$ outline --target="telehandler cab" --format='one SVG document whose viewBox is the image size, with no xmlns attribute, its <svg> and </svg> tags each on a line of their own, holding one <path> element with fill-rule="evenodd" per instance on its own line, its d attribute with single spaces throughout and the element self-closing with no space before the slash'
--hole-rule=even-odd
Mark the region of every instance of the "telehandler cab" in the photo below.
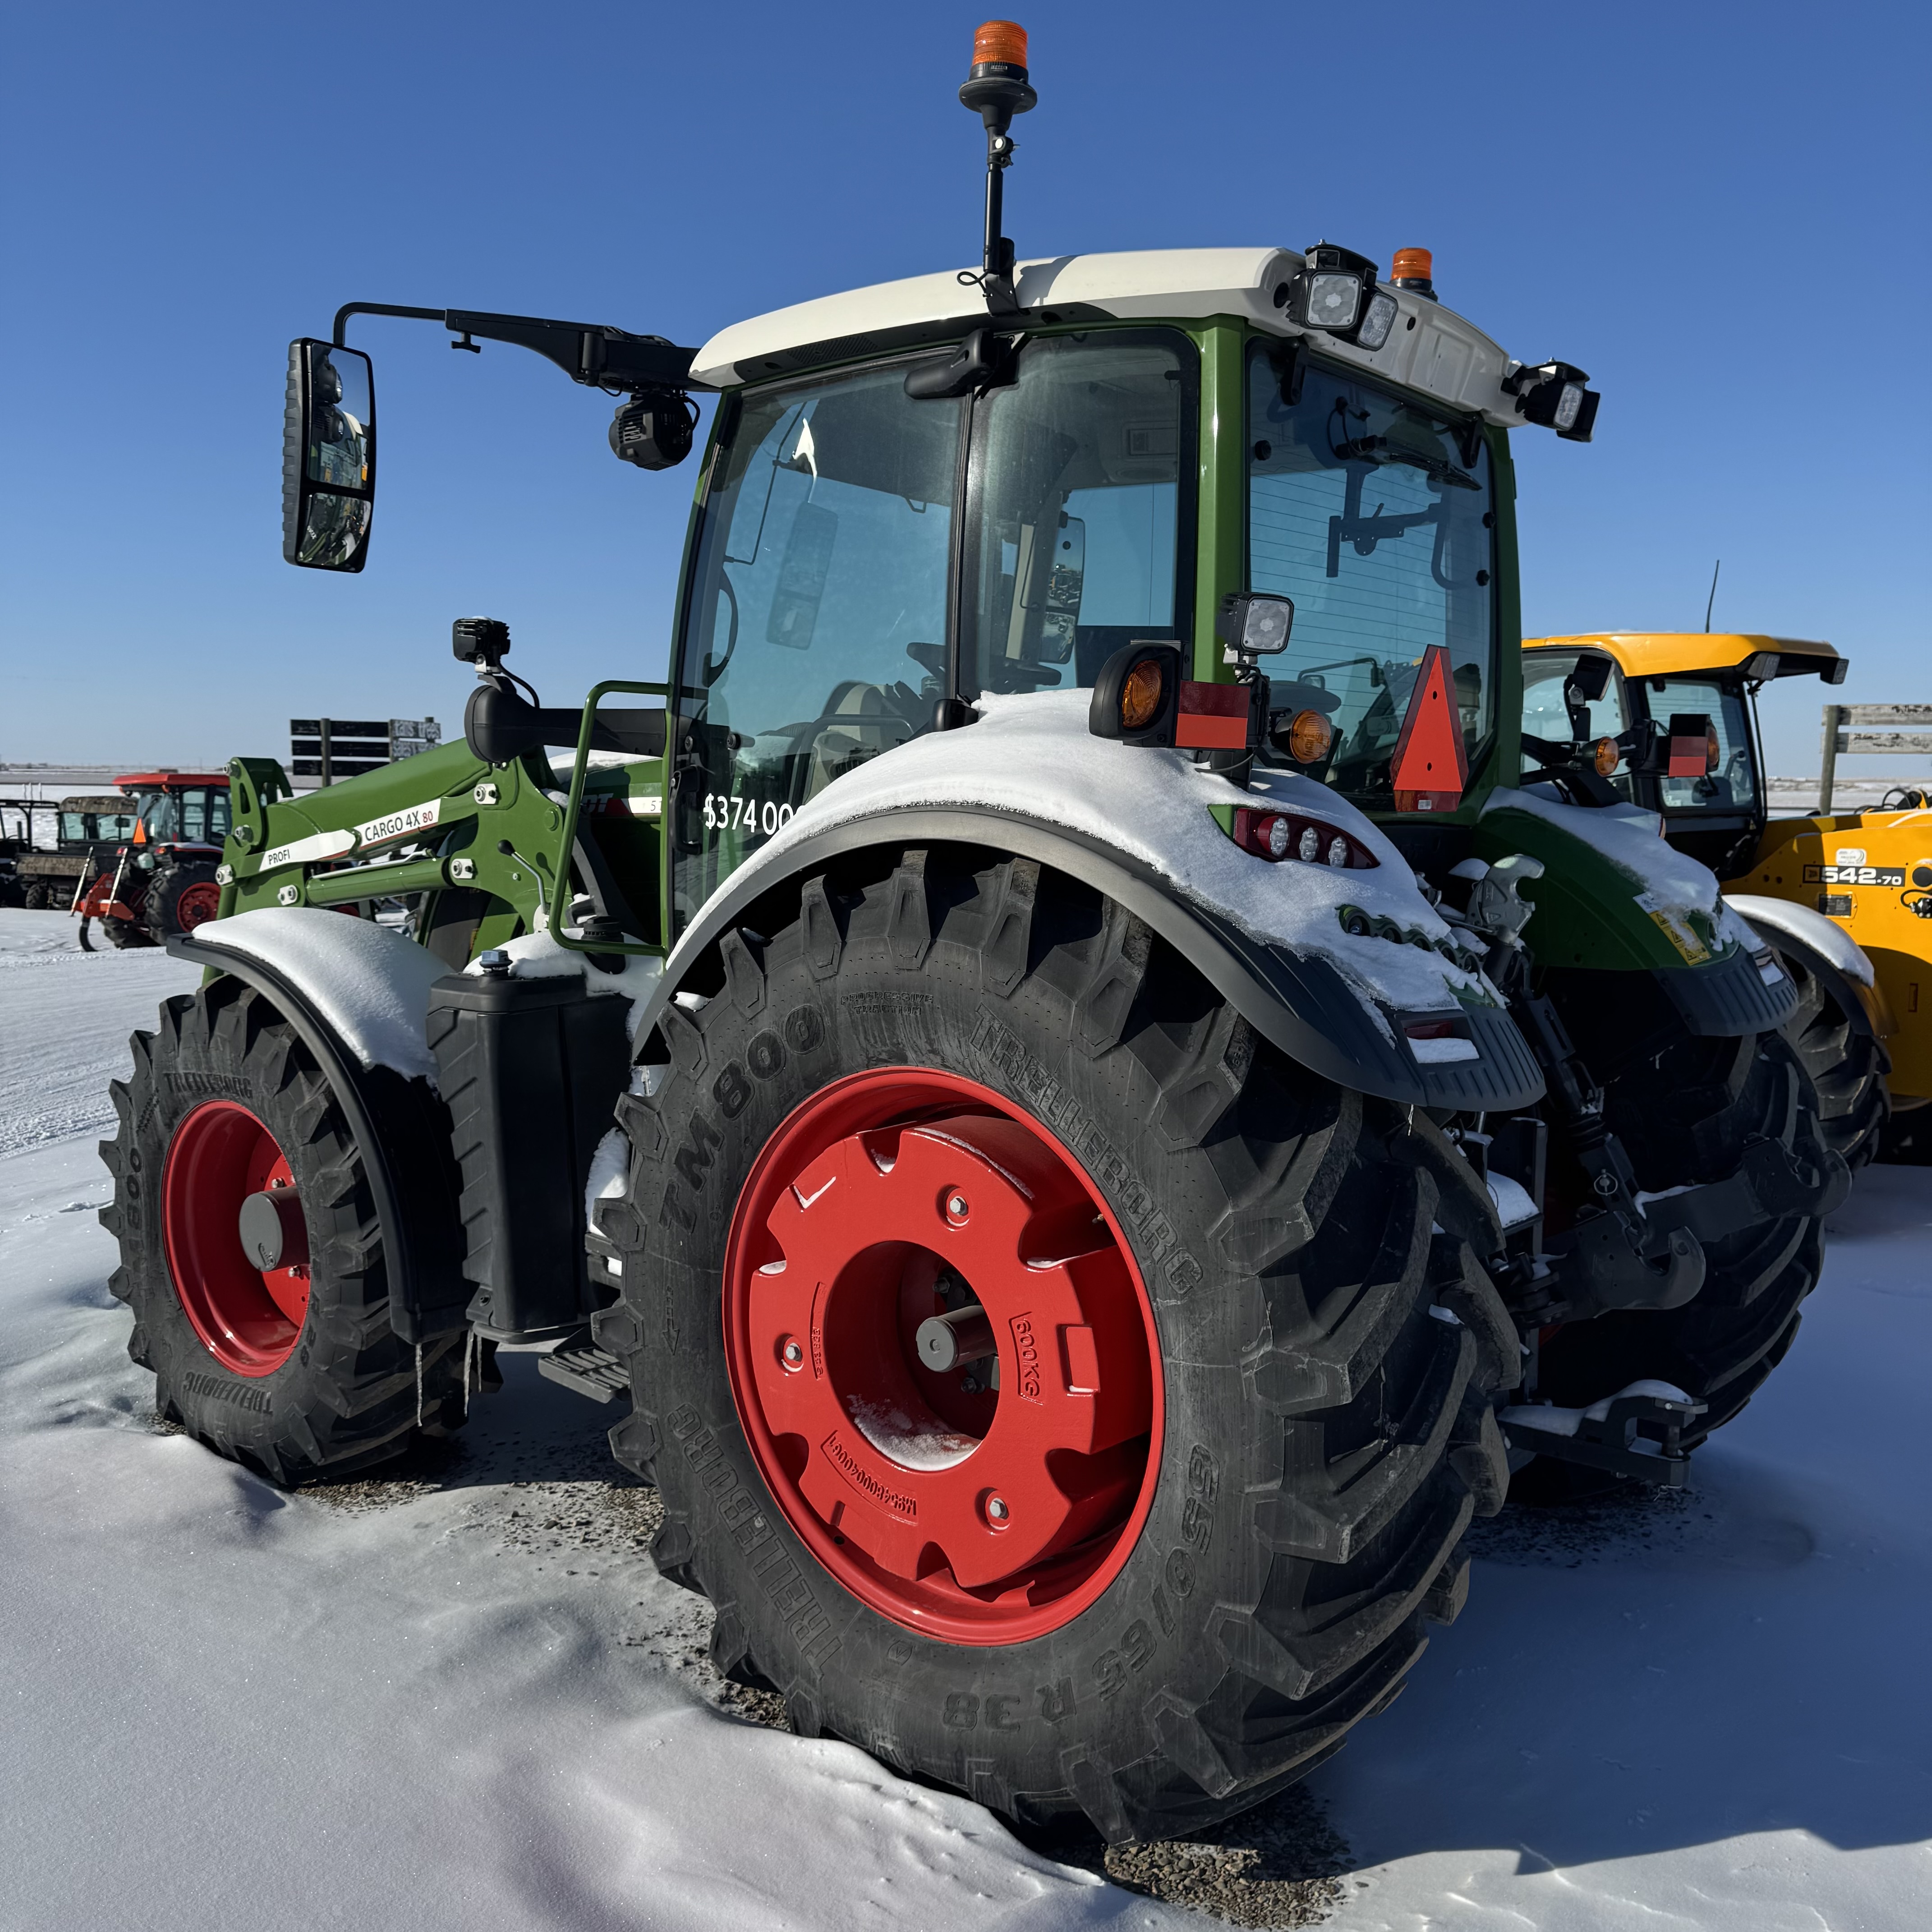
<svg viewBox="0 0 1932 1932">
<path fill-rule="evenodd" d="M 1932 818 L 1924 794 L 1901 787 L 1877 812 L 1772 818 L 1756 710 L 1758 693 L 1771 680 L 1816 675 L 1828 687 L 1841 684 L 1850 665 L 1830 644 L 1748 634 L 1613 632 L 1525 640 L 1524 767 L 1543 766 L 1523 782 L 1636 805 L 1658 815 L 1664 837 L 1714 871 L 1731 904 L 1775 948 L 1798 987 L 1798 1006 L 1784 1030 L 1818 1093 L 1824 1136 L 1854 1170 L 1882 1153 L 1928 1158 L 1922 1111 L 1932 1106 L 1932 999 L 1922 1009 L 1921 988 L 1932 989 Z"/>
<path fill-rule="evenodd" d="M 1396 1696 L 1436 1621 L 1462 1606 L 1471 1516 L 1500 1509 L 1516 1465 L 1682 1481 L 1688 1448 L 1738 1408 L 1786 1342 L 1845 1174 L 1782 1035 L 1794 988 L 1700 866 L 1635 824 L 1517 789 L 1521 681 L 1511 430 L 1587 440 L 1598 399 L 1568 364 L 1522 365 L 1436 298 L 1423 250 L 1378 265 L 1330 244 L 1015 259 L 1000 207 L 1014 116 L 1035 104 L 1021 29 L 990 22 L 961 95 L 986 131 L 988 216 L 980 265 L 818 299 L 728 327 L 699 349 L 574 322 L 353 304 L 290 356 L 286 550 L 302 566 L 356 572 L 369 556 L 376 454 L 373 376 L 343 332 L 356 314 L 433 318 L 468 342 L 517 342 L 621 397 L 613 447 L 646 470 L 686 454 L 697 393 L 715 393 L 666 682 L 617 677 L 556 711 L 509 671 L 503 622 L 459 620 L 454 650 L 478 674 L 462 741 L 296 801 L 272 761 L 238 758 L 220 918 L 172 946 L 209 972 L 136 1042 L 108 1161 L 134 1358 L 155 1370 L 159 1407 L 203 1442 L 286 1484 L 363 1466 L 460 1421 L 493 1345 L 543 1344 L 548 1373 L 620 1406 L 614 1453 L 662 1493 L 661 1570 L 710 1599 L 718 1667 L 782 1691 L 793 1720 L 1028 1820 L 1080 1811 L 1112 1840 L 1174 1834 L 1250 1805 L 1305 1773 Z M 1627 1373 L 1622 1325 L 1664 1324 L 1669 1375 Z M 416 940 L 342 910 L 417 894 Z"/>
</svg>

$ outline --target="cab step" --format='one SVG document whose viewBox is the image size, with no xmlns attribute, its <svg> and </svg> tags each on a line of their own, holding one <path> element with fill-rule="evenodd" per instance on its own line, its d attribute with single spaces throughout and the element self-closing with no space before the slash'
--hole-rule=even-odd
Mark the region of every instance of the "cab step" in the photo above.
<svg viewBox="0 0 1932 1932">
<path fill-rule="evenodd" d="M 626 1396 L 630 1393 L 628 1372 L 617 1358 L 596 1343 L 587 1326 L 538 1357 L 538 1372 L 561 1386 L 602 1404 Z"/>
</svg>

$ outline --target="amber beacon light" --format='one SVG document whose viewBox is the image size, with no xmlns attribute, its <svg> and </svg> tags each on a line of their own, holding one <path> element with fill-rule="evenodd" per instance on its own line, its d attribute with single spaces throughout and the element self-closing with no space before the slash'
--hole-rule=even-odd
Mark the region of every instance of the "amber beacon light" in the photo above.
<svg viewBox="0 0 1932 1932">
<path fill-rule="evenodd" d="M 961 103 L 982 118 L 988 139 L 983 262 L 979 280 L 987 296 L 989 310 L 997 314 L 1016 313 L 1018 305 L 1012 286 L 1014 248 L 1003 232 L 1002 176 L 1010 163 L 1016 145 L 1009 130 L 1014 116 L 1031 110 L 1039 98 L 1028 79 L 1028 38 L 1024 28 L 1010 20 L 986 21 L 975 31 L 970 76 L 958 91 Z"/>
<path fill-rule="evenodd" d="M 989 70 L 1024 82 L 1027 80 L 1028 39 L 1027 30 L 1015 22 L 995 20 L 983 22 L 976 29 L 974 38 L 972 79 L 986 78 Z"/>
</svg>

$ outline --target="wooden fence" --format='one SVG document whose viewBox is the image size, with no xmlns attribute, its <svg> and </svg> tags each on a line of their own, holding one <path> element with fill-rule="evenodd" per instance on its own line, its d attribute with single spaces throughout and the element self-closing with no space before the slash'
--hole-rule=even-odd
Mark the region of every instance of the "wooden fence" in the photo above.
<svg viewBox="0 0 1932 1932">
<path fill-rule="evenodd" d="M 1824 706 L 1820 812 L 1822 816 L 1832 813 L 1836 760 L 1840 754 L 1877 754 L 1932 756 L 1932 704 L 1840 704 Z"/>
</svg>

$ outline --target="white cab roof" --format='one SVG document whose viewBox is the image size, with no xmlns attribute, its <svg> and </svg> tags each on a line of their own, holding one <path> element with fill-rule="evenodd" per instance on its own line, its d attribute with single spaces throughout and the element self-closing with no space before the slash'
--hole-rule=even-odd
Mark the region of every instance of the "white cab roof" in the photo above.
<svg viewBox="0 0 1932 1932">
<path fill-rule="evenodd" d="M 1276 247 L 1134 251 L 1057 257 L 1018 264 L 1016 292 L 1026 323 L 1094 319 L 1190 320 L 1232 315 L 1283 338 L 1303 333 L 1286 320 L 1275 298 L 1304 262 L 1300 254 Z M 936 342 L 956 338 L 966 325 L 992 319 L 972 272 L 950 270 L 818 298 L 731 325 L 698 350 L 691 374 L 696 382 L 721 388 L 914 346 L 926 335 Z M 1384 348 L 1372 352 L 1310 331 L 1322 352 L 1507 426 L 1521 423 L 1514 399 L 1499 388 L 1510 361 L 1498 344 L 1439 303 L 1384 285 L 1402 311 Z"/>
</svg>

